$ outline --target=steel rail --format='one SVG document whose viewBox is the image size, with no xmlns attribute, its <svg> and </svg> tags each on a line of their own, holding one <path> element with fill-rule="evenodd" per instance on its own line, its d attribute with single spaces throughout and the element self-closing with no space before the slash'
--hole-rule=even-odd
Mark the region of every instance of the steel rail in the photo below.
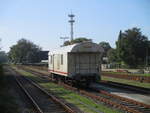
<svg viewBox="0 0 150 113">
<path fill-rule="evenodd" d="M 40 87 L 34 82 L 30 80 L 24 76 L 21 76 L 28 81 L 37 88 L 41 90 L 39 91 L 41 91 L 48 96 L 55 102 L 61 106 L 62 106 L 63 109 L 68 113 L 76 113 L 76 111 L 72 109 L 67 105 L 64 104 L 64 103 L 54 96 L 50 94 L 45 90 Z M 15 78 L 16 80 L 19 85 L 23 90 L 28 97 L 29 99 L 30 97 L 30 99 L 38 111 L 40 113 L 44 113 L 35 101 L 29 93 L 20 82 L 15 76 Z M 17 74 L 19 73 L 15 71 Z"/>
<path fill-rule="evenodd" d="M 15 79 L 20 88 L 22 89 L 25 94 L 29 99 L 35 108 L 39 113 L 43 113 L 43 112 L 35 101 L 25 88 L 23 86 L 18 79 L 14 76 Z"/>
<path fill-rule="evenodd" d="M 115 107 L 120 108 L 126 111 L 134 113 L 142 113 L 139 111 L 134 109 L 127 106 L 128 105 L 124 106 L 126 105 L 121 105 L 115 102 L 111 101 L 108 99 L 98 96 L 95 95 L 85 91 L 76 89 L 69 86 L 67 86 L 65 85 L 67 84 L 63 85 L 64 86 L 67 88 L 72 90 L 73 89 L 80 92 L 81 93 L 87 96 L 91 96 L 90 97 L 95 99 L 106 103 Z M 117 96 L 115 95 L 113 95 L 109 93 L 109 95 L 107 92 L 107 96 L 108 96 L 119 99 L 123 101 L 127 99 L 126 98 Z M 136 104 L 135 103 L 137 104 L 137 103 L 133 100 L 132 101 L 131 100 L 132 104 Z M 149 106 L 145 106 L 148 107 L 149 109 Z M 33 74 L 33 69 L 32 72 Z M 128 103 L 129 102 L 131 101 L 128 101 Z M 142 104 L 138 104 L 139 105 L 140 105 Z M 128 99 L 130 100 L 132 99 Z M 104 92 L 103 93 L 104 95 Z M 106 92 L 105 93 L 106 95 Z"/>
<path fill-rule="evenodd" d="M 132 91 L 133 91 L 146 94 L 150 94 L 150 88 L 146 88 L 137 86 L 130 85 L 122 83 L 115 82 L 103 80 L 99 83 L 102 84 L 107 85 L 108 86 L 122 88 L 126 88 Z"/>
<path fill-rule="evenodd" d="M 135 81 L 145 83 L 150 83 L 150 77 L 146 76 L 135 75 L 133 74 L 134 75 L 122 74 L 110 73 L 102 72 L 102 76 L 105 76 L 110 77 L 123 79 Z"/>
</svg>

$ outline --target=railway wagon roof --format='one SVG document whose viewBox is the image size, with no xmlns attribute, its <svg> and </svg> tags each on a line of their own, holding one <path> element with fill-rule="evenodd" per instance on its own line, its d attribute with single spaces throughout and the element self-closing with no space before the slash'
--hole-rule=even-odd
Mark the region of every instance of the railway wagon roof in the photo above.
<svg viewBox="0 0 150 113">
<path fill-rule="evenodd" d="M 53 50 L 51 51 L 49 51 L 49 55 L 52 54 L 60 54 L 72 52 L 74 53 L 79 52 L 98 52 L 103 53 L 104 52 L 103 48 L 99 45 L 95 43 L 91 42 L 83 42 L 81 43 L 77 43 L 72 45 L 66 46 L 61 47 Z"/>
</svg>

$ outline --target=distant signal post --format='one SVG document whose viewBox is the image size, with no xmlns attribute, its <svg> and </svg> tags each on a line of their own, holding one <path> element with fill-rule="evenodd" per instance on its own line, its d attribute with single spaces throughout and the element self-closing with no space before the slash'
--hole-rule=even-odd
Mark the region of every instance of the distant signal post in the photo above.
<svg viewBox="0 0 150 113">
<path fill-rule="evenodd" d="M 70 37 L 60 37 L 61 40 L 62 38 L 64 42 L 62 43 L 66 42 L 64 41 Z"/>
</svg>

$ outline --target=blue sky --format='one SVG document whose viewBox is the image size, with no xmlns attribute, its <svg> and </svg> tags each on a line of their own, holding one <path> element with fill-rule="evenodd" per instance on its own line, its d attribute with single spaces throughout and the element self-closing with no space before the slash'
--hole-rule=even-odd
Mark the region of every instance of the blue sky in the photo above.
<svg viewBox="0 0 150 113">
<path fill-rule="evenodd" d="M 60 46 L 63 42 L 63 40 L 60 40 L 59 37 L 64 36 L 70 36 L 70 27 L 68 21 L 68 14 L 72 11 L 75 15 L 75 21 L 74 29 L 75 37 L 85 37 L 93 39 L 94 42 L 98 43 L 102 41 L 109 42 L 112 47 L 115 47 L 115 42 L 118 37 L 119 30 L 125 30 L 129 28 L 136 27 L 140 27 L 144 35 L 148 36 L 150 40 L 150 1 L 148 0 L 90 0 L 0 0 L 0 38 L 2 39 L 1 43 L 2 47 L 2 50 L 9 51 L 9 47 L 16 43 L 20 38 L 25 38 L 32 41 L 36 44 L 40 45 L 44 50 L 49 50 L 56 47 Z"/>
</svg>

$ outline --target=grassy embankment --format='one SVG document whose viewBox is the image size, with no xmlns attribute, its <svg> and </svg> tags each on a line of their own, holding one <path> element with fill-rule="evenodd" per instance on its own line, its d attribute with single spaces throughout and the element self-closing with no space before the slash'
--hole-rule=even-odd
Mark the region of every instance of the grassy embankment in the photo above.
<svg viewBox="0 0 150 113">
<path fill-rule="evenodd" d="M 122 72 L 104 72 L 102 73 L 115 74 L 120 74 L 125 75 L 138 76 L 146 76 L 150 77 L 150 73 L 140 74 L 134 74 Z"/>
<path fill-rule="evenodd" d="M 3 67 L 0 63 L 0 113 L 18 113 L 17 105 L 15 101 L 15 98 L 11 95 L 9 91 L 10 91 L 10 87 L 8 83 L 9 83 L 7 80 L 7 76 L 4 75 L 4 72 Z"/>
<path fill-rule="evenodd" d="M 32 74 L 28 72 L 21 70 L 19 70 L 15 67 L 13 67 L 14 69 L 23 75 L 33 80 L 43 87 L 48 91 L 52 92 L 59 97 L 63 98 L 63 99 L 72 104 L 76 106 L 80 109 L 86 113 L 96 113 L 101 111 L 105 113 L 120 113 L 121 111 L 106 107 L 105 105 L 98 103 L 97 103 L 90 99 L 79 94 L 69 90 L 67 90 L 64 88 L 56 84 L 49 82 L 44 82 L 41 78 L 37 77 L 36 77 Z"/>
<path fill-rule="evenodd" d="M 131 80 L 122 79 L 110 77 L 102 76 L 102 80 L 111 81 L 115 82 L 122 83 L 130 85 L 142 87 L 146 88 L 150 88 L 150 83 L 143 83 Z"/>
</svg>

